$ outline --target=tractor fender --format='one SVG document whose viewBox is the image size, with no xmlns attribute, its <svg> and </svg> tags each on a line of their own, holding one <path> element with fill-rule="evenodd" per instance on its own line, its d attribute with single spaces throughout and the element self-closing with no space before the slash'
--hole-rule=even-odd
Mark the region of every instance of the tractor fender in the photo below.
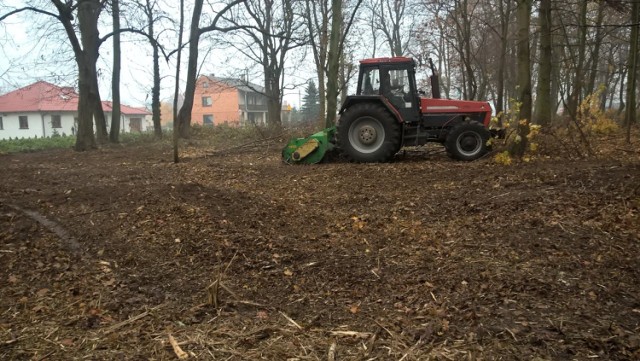
<svg viewBox="0 0 640 361">
<path fill-rule="evenodd" d="M 341 115 L 349 108 L 356 104 L 363 103 L 378 103 L 384 106 L 392 115 L 398 123 L 403 123 L 404 121 L 401 115 L 395 107 L 390 103 L 386 97 L 379 95 L 359 95 L 357 96 L 348 96 L 341 106 L 339 113 Z"/>
</svg>

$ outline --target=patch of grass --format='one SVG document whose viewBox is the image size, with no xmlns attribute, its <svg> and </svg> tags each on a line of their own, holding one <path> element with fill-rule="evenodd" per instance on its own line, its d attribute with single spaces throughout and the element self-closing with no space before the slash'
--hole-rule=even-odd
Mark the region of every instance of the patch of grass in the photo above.
<svg viewBox="0 0 640 361">
<path fill-rule="evenodd" d="M 191 138 L 187 140 L 181 140 L 181 146 L 190 145 L 213 147 L 217 149 L 222 149 L 236 146 L 277 136 L 281 134 L 286 138 L 290 135 L 283 130 L 273 130 L 269 128 L 256 126 L 238 127 L 226 125 L 218 125 L 214 127 L 205 127 L 198 125 L 193 125 L 191 131 Z M 74 147 L 76 136 L 55 136 L 48 138 L 35 138 L 8 140 L 0 140 L 0 154 L 41 151 L 43 150 Z M 121 133 L 119 137 L 120 144 L 127 146 L 134 145 L 159 143 L 164 144 L 172 144 L 172 130 L 163 130 L 163 136 L 161 140 L 156 139 L 153 131 L 134 133 Z"/>
<path fill-rule="evenodd" d="M 119 137 L 120 143 L 125 144 L 139 144 L 161 142 L 171 142 L 171 133 L 164 131 L 162 140 L 156 139 L 152 130 L 147 132 L 127 133 L 121 133 Z"/>
<path fill-rule="evenodd" d="M 14 139 L 6 140 L 0 140 L 0 154 L 16 153 L 23 152 L 32 152 L 50 149 L 54 149 L 67 148 L 71 147 L 75 144 L 76 138 L 75 136 L 54 136 L 56 137 L 40 138 Z"/>
</svg>

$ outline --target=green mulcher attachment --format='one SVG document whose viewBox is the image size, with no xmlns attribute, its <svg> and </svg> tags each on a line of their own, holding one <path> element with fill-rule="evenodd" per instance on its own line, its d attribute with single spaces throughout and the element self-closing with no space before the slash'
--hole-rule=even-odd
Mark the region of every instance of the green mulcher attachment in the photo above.
<svg viewBox="0 0 640 361">
<path fill-rule="evenodd" d="M 285 163 L 292 164 L 312 164 L 321 162 L 329 151 L 333 150 L 335 146 L 333 142 L 336 129 L 334 126 L 323 130 L 305 138 L 297 138 L 290 140 L 288 144 L 282 149 L 282 158 Z"/>
</svg>

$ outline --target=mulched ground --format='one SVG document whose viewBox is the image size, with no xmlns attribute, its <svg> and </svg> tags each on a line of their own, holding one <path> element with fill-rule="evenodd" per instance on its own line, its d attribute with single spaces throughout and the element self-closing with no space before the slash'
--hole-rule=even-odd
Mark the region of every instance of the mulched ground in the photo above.
<svg viewBox="0 0 640 361">
<path fill-rule="evenodd" d="M 487 159 L 469 163 L 454 162 L 439 152 L 412 150 L 389 164 L 351 164 L 340 162 L 309 166 L 282 165 L 277 147 L 229 152 L 213 156 L 203 147 L 188 148 L 182 163 L 173 164 L 169 147 L 158 145 L 107 148 L 82 154 L 69 150 L 0 156 L 0 360 L 173 360 L 181 358 L 209 360 L 582 360 L 591 359 L 640 360 L 640 158 L 632 152 L 620 152 L 619 156 L 584 160 L 540 159 L 508 167 Z"/>
</svg>

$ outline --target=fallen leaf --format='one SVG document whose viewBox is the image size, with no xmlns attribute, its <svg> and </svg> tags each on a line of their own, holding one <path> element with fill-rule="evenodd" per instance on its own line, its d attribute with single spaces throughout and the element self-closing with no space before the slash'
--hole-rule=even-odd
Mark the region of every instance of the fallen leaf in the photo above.
<svg viewBox="0 0 640 361">
<path fill-rule="evenodd" d="M 285 276 L 291 276 L 293 275 L 293 271 L 289 270 L 291 269 L 286 268 L 283 273 L 284 273 Z"/>
<path fill-rule="evenodd" d="M 265 320 L 269 318 L 268 313 L 265 311 L 261 310 L 256 312 L 256 318 L 263 320 Z"/>
<path fill-rule="evenodd" d="M 73 346 L 74 342 L 73 339 L 68 338 L 60 341 L 60 344 L 64 346 Z"/>
<path fill-rule="evenodd" d="M 36 293 L 36 294 L 38 297 L 42 297 L 46 295 L 49 291 L 49 289 L 47 288 L 43 288 L 39 290 Z"/>
</svg>

